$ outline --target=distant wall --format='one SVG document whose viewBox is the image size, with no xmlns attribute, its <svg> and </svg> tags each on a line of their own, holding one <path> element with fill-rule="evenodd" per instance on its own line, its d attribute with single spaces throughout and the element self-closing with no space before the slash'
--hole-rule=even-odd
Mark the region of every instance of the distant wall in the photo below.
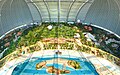
<svg viewBox="0 0 120 75">
<path fill-rule="evenodd" d="M 0 20 L 0 36 L 6 32 L 12 29 L 13 28 L 14 28 L 20 25 L 27 24 L 31 22 L 33 22 L 33 18 L 29 8 L 28 7 L 27 2 L 26 4 L 25 0 L 2 0 L 2 2 L 0 2 L 1 4 L 0 5 L 0 9 L 1 9 L 0 11 L 1 15 Z"/>
<path fill-rule="evenodd" d="M 119 16 L 120 12 L 120 1 L 118 0 L 94 0 L 94 1 L 88 10 L 88 11 L 84 20 L 84 22 L 96 24 L 94 25 L 98 25 L 105 28 L 110 30 L 118 34 L 119 36 L 120 34 L 120 14 Z"/>
</svg>

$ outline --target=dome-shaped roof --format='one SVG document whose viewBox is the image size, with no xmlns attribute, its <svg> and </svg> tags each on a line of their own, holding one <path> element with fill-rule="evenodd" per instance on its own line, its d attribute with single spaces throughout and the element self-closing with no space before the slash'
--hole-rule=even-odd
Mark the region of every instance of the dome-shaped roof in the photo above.
<svg viewBox="0 0 120 75">
<path fill-rule="evenodd" d="M 38 22 L 43 22 L 47 21 L 52 22 L 58 22 L 58 20 L 61 22 L 75 21 L 80 20 L 83 22 L 90 23 L 92 23 L 99 26 L 103 27 L 112 31 L 120 35 L 119 13 L 120 9 L 119 10 L 120 5 L 120 1 L 118 0 L 0 0 L 0 35 L 4 34 L 6 32 L 11 29 L 16 27 L 20 25 L 27 24 L 37 21 Z"/>
</svg>

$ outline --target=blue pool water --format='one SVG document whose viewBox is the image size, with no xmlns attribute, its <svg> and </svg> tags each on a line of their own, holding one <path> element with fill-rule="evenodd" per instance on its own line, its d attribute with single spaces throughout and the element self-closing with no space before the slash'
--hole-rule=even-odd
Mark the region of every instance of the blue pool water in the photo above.
<svg viewBox="0 0 120 75">
<path fill-rule="evenodd" d="M 15 67 L 12 73 L 12 75 L 53 75 L 55 74 L 50 74 L 46 72 L 46 68 L 42 68 L 41 70 L 36 70 L 36 64 L 43 61 L 48 60 L 50 60 L 54 58 L 58 58 L 56 57 L 45 57 L 41 58 L 37 57 L 32 57 L 34 58 L 28 59 L 24 62 L 20 64 Z M 60 58 L 70 60 L 74 60 L 79 62 L 81 67 L 83 68 L 76 70 L 72 68 L 66 66 L 66 70 L 70 70 L 70 73 L 68 74 L 61 74 L 64 75 L 98 75 L 98 74 L 95 69 L 93 65 L 91 63 L 84 60 L 84 62 L 82 58 L 74 58 L 62 57 L 58 57 Z M 56 68 L 62 69 L 63 66 L 60 64 L 52 62 L 54 63 L 52 64 L 47 64 L 47 66 L 54 66 Z"/>
</svg>

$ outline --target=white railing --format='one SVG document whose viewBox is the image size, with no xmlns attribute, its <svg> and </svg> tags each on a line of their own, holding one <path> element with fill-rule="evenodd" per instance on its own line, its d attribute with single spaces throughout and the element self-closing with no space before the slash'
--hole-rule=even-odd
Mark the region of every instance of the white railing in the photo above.
<svg viewBox="0 0 120 75">
<path fill-rule="evenodd" d="M 103 27 L 93 24 L 87 23 L 81 23 L 87 25 L 91 25 L 92 26 L 106 31 L 110 33 L 115 35 L 116 37 L 120 38 L 120 36 L 114 32 L 109 30 L 110 29 L 107 29 Z"/>
<path fill-rule="evenodd" d="M 102 29 L 108 32 L 113 34 L 119 38 L 120 38 L 120 36 L 117 34 L 105 28 L 101 27 L 97 25 L 91 24 L 91 26 L 95 26 L 94 27 Z"/>
<path fill-rule="evenodd" d="M 1 36 L 0 39 L 2 39 L 4 37 L 6 37 L 4 36 L 15 30 L 19 28 L 21 28 L 25 26 L 27 26 L 27 24 L 23 24 L 25 25 L 21 25 L 10 30 Z"/>
</svg>

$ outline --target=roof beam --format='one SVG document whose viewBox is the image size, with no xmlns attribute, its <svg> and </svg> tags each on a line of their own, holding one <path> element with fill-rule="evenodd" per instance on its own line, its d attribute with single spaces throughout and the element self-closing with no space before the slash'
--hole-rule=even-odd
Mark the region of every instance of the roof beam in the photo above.
<svg viewBox="0 0 120 75">
<path fill-rule="evenodd" d="M 33 16 L 29 7 L 27 3 L 26 2 L 26 0 L 22 0 L 25 2 L 29 10 L 29 12 L 32 18 L 32 22 L 34 22 Z M 14 1 L 15 0 L 13 0 L 13 1 Z"/>
<path fill-rule="evenodd" d="M 85 0 L 85 4 L 84 2 L 82 6 L 81 5 L 78 11 L 77 10 L 77 14 L 75 18 L 75 21 L 77 21 L 77 16 L 78 18 L 79 13 L 84 6 L 85 5 L 90 2 L 90 3 L 94 3 L 91 1 L 87 0 L 86 2 Z"/>
<path fill-rule="evenodd" d="M 1 9 L 0 7 L 1 11 L 0 9 L 0 16 L 1 14 L 0 18 L 3 16 L 2 15 L 3 6 L 7 1 L 8 0 L 4 0 L 4 1 L 1 5 Z M 0 27 L 2 28 L 2 33 L 6 32 L 5 31 L 2 25 L 4 25 L 2 23 L 2 19 L 0 19 Z"/>
<path fill-rule="evenodd" d="M 44 1 L 32 1 L 34 2 L 29 1 L 26 3 L 34 3 L 47 2 L 59 2 L 57 0 L 55 1 L 48 1 L 42 0 Z M 85 2 L 87 1 L 78 1 L 74 0 L 74 1 L 59 1 L 62 2 L 72 2 L 76 1 L 74 2 L 81 3 L 87 3 Z M 88 3 L 93 3 L 91 2 L 87 2 Z"/>
<path fill-rule="evenodd" d="M 67 18 L 66 21 L 68 21 L 69 15 L 72 7 L 76 0 L 74 0 L 70 5 L 70 7 L 67 14 Z"/>
<path fill-rule="evenodd" d="M 57 5 L 58 3 L 58 25 L 60 21 L 60 0 L 58 0 Z"/>
<path fill-rule="evenodd" d="M 43 19 L 39 8 L 38 7 L 35 3 L 31 3 L 33 4 L 33 7 L 34 5 L 37 10 L 40 16 L 41 20 L 41 23 Z M 33 0 L 30 1 L 33 2 Z"/>
<path fill-rule="evenodd" d="M 49 9 L 47 2 L 48 1 L 43 0 L 44 3 L 46 7 L 48 12 L 49 20 L 51 23 L 51 17 Z"/>
</svg>

